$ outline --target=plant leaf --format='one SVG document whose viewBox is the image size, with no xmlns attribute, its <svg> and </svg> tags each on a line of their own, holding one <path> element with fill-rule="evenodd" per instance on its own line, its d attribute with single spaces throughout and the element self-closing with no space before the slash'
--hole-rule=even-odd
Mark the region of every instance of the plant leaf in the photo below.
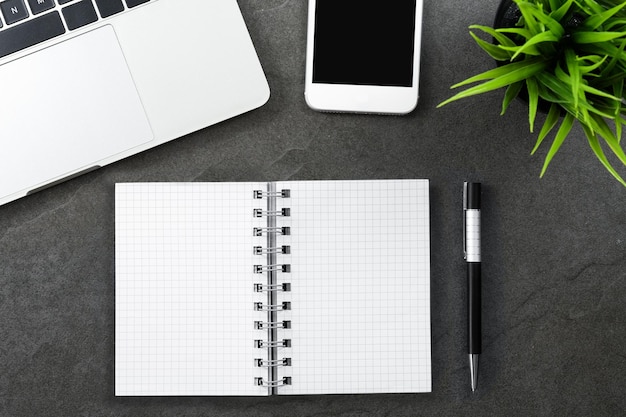
<svg viewBox="0 0 626 417">
<path fill-rule="evenodd" d="M 554 156 L 561 146 L 572 128 L 574 120 L 574 116 L 568 112 L 565 116 L 557 133 L 551 147 L 546 156 L 543 167 L 540 176 L 542 178 Z"/>
<path fill-rule="evenodd" d="M 504 115 L 510 104 L 513 99 L 517 97 L 523 86 L 523 82 L 518 82 L 508 86 L 506 90 L 502 105 L 501 115 Z"/>
<path fill-rule="evenodd" d="M 578 44 L 592 44 L 605 42 L 625 36 L 626 32 L 573 32 L 572 37 L 573 41 Z"/>
<path fill-rule="evenodd" d="M 531 10 L 537 7 L 535 4 L 527 2 L 528 1 L 515 0 L 524 20 L 524 24 L 532 34 L 541 33 L 542 29 L 539 24 L 536 20 Z"/>
<path fill-rule="evenodd" d="M 504 76 L 529 67 L 538 63 L 542 64 L 541 70 L 547 65 L 542 61 L 535 59 L 528 60 L 510 63 L 484 72 L 476 75 L 458 83 L 450 87 L 453 89 L 465 85 L 481 81 L 493 79 L 502 76 Z"/>
<path fill-rule="evenodd" d="M 626 155 L 621 147 L 617 138 L 610 129 L 604 120 L 600 117 L 596 115 L 592 115 L 590 119 L 594 122 L 592 127 L 590 126 L 594 131 L 600 134 L 609 147 L 622 163 L 626 167 Z"/>
<path fill-rule="evenodd" d="M 557 0 L 549 0 L 549 2 L 550 10 L 554 11 L 558 9 L 560 6 L 560 2 Z M 571 0 L 570 0 L 567 2 L 571 3 Z"/>
<path fill-rule="evenodd" d="M 581 44 L 577 45 L 581 51 L 586 51 L 595 54 L 607 55 L 610 57 L 614 57 L 617 59 L 622 60 L 626 59 L 626 53 L 623 48 L 620 48 L 609 42 L 604 42 L 591 45 L 587 44 Z"/>
<path fill-rule="evenodd" d="M 565 30 L 559 21 L 561 19 L 555 19 L 540 8 L 535 7 L 528 10 L 535 18 L 538 22 L 542 24 L 559 39 L 565 34 Z"/>
<path fill-rule="evenodd" d="M 626 182 L 612 166 L 606 157 L 604 153 L 597 137 L 588 127 L 583 125 L 583 129 L 588 140 L 590 146 L 596 156 L 607 170 L 623 185 L 626 186 Z"/>
<path fill-rule="evenodd" d="M 509 46 L 514 46 L 516 45 L 514 41 L 504 34 L 493 28 L 487 26 L 479 25 L 470 25 L 468 29 L 480 30 L 489 35 L 493 37 L 500 45 Z"/>
<path fill-rule="evenodd" d="M 626 6 L 626 2 L 604 11 L 600 13 L 596 14 L 590 16 L 585 19 L 581 26 L 582 27 L 590 31 L 594 31 L 610 18 L 620 11 Z"/>
<path fill-rule="evenodd" d="M 620 115 L 622 111 L 622 100 L 615 102 L 615 122 L 616 136 L 619 144 L 621 141 L 623 120 Z M 615 96 L 619 97 L 623 97 L 624 87 L 624 78 L 616 81 L 613 85 L 613 91 Z"/>
<path fill-rule="evenodd" d="M 513 54 L 510 52 L 505 50 L 498 46 L 491 43 L 485 41 L 480 38 L 471 31 L 470 34 L 477 44 L 490 56 L 495 60 L 500 61 L 509 61 Z"/>
<path fill-rule="evenodd" d="M 622 18 L 615 18 L 605 22 L 604 29 L 610 31 L 621 28 L 623 29 L 626 25 L 626 19 Z"/>
<path fill-rule="evenodd" d="M 471 82 L 488 79 L 489 80 L 461 92 L 439 104 L 437 107 L 441 107 L 451 102 L 467 97 L 495 90 L 526 79 L 543 70 L 547 64 L 542 61 L 535 61 L 533 62 L 525 61 L 505 65 L 478 75 L 456 85 L 464 85 Z"/>
<path fill-rule="evenodd" d="M 537 73 L 536 76 L 539 82 L 546 88 L 552 91 L 556 96 L 561 98 L 565 103 L 573 103 L 573 98 L 571 95 L 571 89 L 562 81 L 556 76 L 547 72 Z M 562 71 L 557 65 L 556 71 L 557 73 L 559 69 L 562 73 Z"/>
<path fill-rule="evenodd" d="M 539 95 L 538 91 L 538 87 L 536 79 L 531 77 L 526 79 L 526 85 L 528 93 L 529 122 L 530 133 L 534 132 L 534 124 L 537 112 L 538 103 Z"/>
<path fill-rule="evenodd" d="M 583 0 L 581 1 L 585 4 L 582 4 L 578 1 L 575 0 L 575 2 L 580 8 L 582 12 L 583 10 L 586 14 L 591 15 L 602 13 L 605 10 L 594 0 Z"/>
<path fill-rule="evenodd" d="M 568 12 L 573 2 L 572 0 L 569 0 L 559 6 L 559 1 L 551 2 L 552 13 L 550 13 L 550 16 L 557 21 L 561 21 L 565 16 Z"/>
<path fill-rule="evenodd" d="M 611 100 L 617 101 L 621 101 L 621 99 L 603 91 L 590 86 L 585 84 L 580 84 L 580 88 L 585 91 L 592 94 L 610 99 Z"/>
<path fill-rule="evenodd" d="M 568 70 L 570 82 L 571 89 L 574 100 L 573 104 L 574 108 L 578 108 L 579 94 L 581 83 L 581 76 L 580 71 L 577 60 L 574 50 L 570 48 L 565 48 L 565 62 Z"/>
<path fill-rule="evenodd" d="M 579 62 L 582 62 L 578 66 L 580 70 L 581 74 L 587 75 L 588 77 L 595 76 L 600 77 L 600 74 L 591 74 L 603 65 L 606 61 L 608 57 L 606 55 L 602 57 L 595 55 L 586 56 L 577 58 Z M 582 63 L 590 60 L 591 64 L 589 65 L 583 65 Z"/>
<path fill-rule="evenodd" d="M 541 130 L 539 133 L 537 141 L 531 153 L 532 156 L 535 153 L 545 138 L 550 132 L 557 123 L 559 121 L 561 110 L 560 106 L 556 104 L 552 104 L 543 125 Z"/>
<path fill-rule="evenodd" d="M 605 55 L 605 57 L 610 56 L 611 58 L 608 64 L 604 69 L 601 74 L 605 77 L 613 73 L 614 68 L 622 61 L 624 60 L 624 50 L 626 47 L 626 38 L 621 43 L 619 47 L 614 51 L 617 53 L 610 55 Z"/>
<path fill-rule="evenodd" d="M 592 112 L 607 118 L 612 119 L 614 115 L 603 111 L 601 107 L 590 105 L 583 95 L 584 100 L 579 100 L 579 104 L 578 108 L 573 108 L 573 98 L 571 90 L 568 85 L 555 76 L 546 72 L 540 72 L 535 75 L 541 86 L 551 91 L 555 97 L 549 98 L 551 93 L 541 90 L 541 94 L 545 97 L 548 97 L 550 101 L 554 102 L 558 102 L 560 106 L 568 112 L 574 115 L 583 123 L 587 123 L 587 113 Z M 557 67 L 556 71 L 559 75 L 564 74 L 563 70 Z M 559 102 L 553 98 L 560 97 Z"/>
<path fill-rule="evenodd" d="M 552 42 L 552 43 L 560 41 L 558 40 L 560 39 L 551 32 L 543 32 L 534 36 L 526 42 L 516 51 L 511 59 L 514 60 L 520 53 L 525 52 L 532 47 L 541 43 Z"/>
<path fill-rule="evenodd" d="M 505 34 L 508 33 L 518 35 L 522 37 L 527 40 L 533 37 L 534 36 L 531 32 L 526 29 L 522 28 L 500 28 L 496 30 L 501 34 Z M 520 46 L 515 43 L 511 44 L 513 45 L 505 45 L 511 47 L 518 46 Z"/>
</svg>

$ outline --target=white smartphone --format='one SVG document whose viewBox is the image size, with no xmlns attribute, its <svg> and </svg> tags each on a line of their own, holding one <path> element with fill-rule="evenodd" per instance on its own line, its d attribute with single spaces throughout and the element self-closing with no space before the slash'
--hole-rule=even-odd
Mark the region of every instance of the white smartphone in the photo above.
<svg viewBox="0 0 626 417">
<path fill-rule="evenodd" d="M 396 114 L 407 114 L 417 106 L 418 93 L 422 16 L 422 0 L 309 0 L 305 94 L 306 103 L 312 108 L 321 111 Z"/>
</svg>

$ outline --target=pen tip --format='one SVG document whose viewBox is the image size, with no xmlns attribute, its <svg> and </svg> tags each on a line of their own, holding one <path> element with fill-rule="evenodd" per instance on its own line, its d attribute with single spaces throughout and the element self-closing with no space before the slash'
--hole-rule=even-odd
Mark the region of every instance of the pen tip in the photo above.
<svg viewBox="0 0 626 417">
<path fill-rule="evenodd" d="M 478 378 L 478 373 L 479 355 L 477 354 L 471 354 L 469 355 L 470 363 L 470 370 L 471 386 L 472 392 L 475 392 L 477 386 Z"/>
</svg>

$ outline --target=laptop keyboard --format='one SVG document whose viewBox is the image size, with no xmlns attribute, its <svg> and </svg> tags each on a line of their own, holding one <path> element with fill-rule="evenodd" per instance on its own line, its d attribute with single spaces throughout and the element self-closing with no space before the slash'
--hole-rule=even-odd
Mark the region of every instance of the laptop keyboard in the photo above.
<svg viewBox="0 0 626 417">
<path fill-rule="evenodd" d="M 113 16 L 126 10 L 148 2 L 148 0 L 0 0 L 0 58 L 82 27 L 100 20 Z"/>
</svg>

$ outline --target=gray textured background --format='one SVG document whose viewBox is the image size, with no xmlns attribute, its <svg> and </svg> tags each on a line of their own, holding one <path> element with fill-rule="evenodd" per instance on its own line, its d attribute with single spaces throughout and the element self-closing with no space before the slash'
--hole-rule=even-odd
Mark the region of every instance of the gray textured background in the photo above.
<svg viewBox="0 0 626 417">
<path fill-rule="evenodd" d="M 238 0 L 272 88 L 272 99 L 262 108 L 0 208 L 0 416 L 280 416 L 557 415 L 626 415 L 626 190 L 604 171 L 578 129 L 566 142 L 543 180 L 538 178 L 546 148 L 531 158 L 534 137 L 528 131 L 525 107 L 516 101 L 507 115 L 499 117 L 500 92 L 435 109 L 436 104 L 449 96 L 448 85 L 492 66 L 468 36 L 467 25 L 491 23 L 499 0 L 465 0 L 425 1 L 420 104 L 415 112 L 404 117 L 317 114 L 307 108 L 303 99 L 305 54 L 306 2 L 302 0 Z M 431 178 L 432 205 L 432 314 L 433 390 L 432 394 L 250 398 L 115 398 L 113 394 L 114 350 L 114 183 L 128 181 L 223 181 L 309 179 L 370 179 L 375 178 Z M 464 179 L 484 182 L 483 247 L 484 347 L 478 393 L 470 393 L 465 340 L 465 278 L 462 256 L 461 188 Z"/>
</svg>

